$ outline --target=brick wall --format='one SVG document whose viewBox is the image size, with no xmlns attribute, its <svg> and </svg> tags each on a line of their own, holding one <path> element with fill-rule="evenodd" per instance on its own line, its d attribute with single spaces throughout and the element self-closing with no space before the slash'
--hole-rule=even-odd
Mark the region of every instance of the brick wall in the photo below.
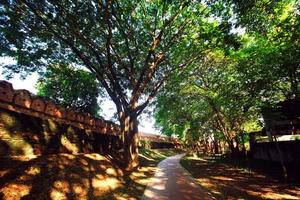
<svg viewBox="0 0 300 200">
<path fill-rule="evenodd" d="M 107 153 L 118 152 L 122 147 L 122 143 L 120 129 L 119 125 L 113 123 L 99 118 L 95 118 L 86 113 L 80 113 L 71 108 L 66 108 L 62 107 L 35 95 L 26 90 L 15 90 L 10 82 L 0 80 L 0 156 L 24 155 L 58 153 L 86 153 L 90 152 Z M 153 148 L 173 147 L 179 144 L 178 140 L 171 139 L 167 137 L 146 135 L 141 135 L 139 139 L 151 142 Z"/>
<path fill-rule="evenodd" d="M 121 143 L 120 130 L 119 126 L 103 119 L 91 117 L 88 113 L 79 113 L 72 109 L 62 107 L 35 95 L 25 90 L 14 90 L 12 84 L 6 81 L 0 81 L 0 156 L 25 155 L 39 154 L 60 153 L 83 153 L 94 152 L 105 153 L 120 150 L 122 146 Z"/>
</svg>

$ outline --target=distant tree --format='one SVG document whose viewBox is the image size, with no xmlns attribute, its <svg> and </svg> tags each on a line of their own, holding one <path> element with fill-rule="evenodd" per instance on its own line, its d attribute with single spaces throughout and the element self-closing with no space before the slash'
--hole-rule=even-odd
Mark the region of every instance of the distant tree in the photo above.
<svg viewBox="0 0 300 200">
<path fill-rule="evenodd" d="M 85 112 L 89 113 L 94 116 L 99 116 L 100 107 L 97 99 L 101 93 L 99 89 L 99 84 L 96 79 L 96 76 L 87 71 L 83 70 L 77 69 L 67 64 L 62 63 L 60 64 L 54 64 L 47 67 L 46 71 L 38 80 L 36 87 L 38 91 L 37 95 L 49 98 L 56 103 L 62 105 L 66 107 L 70 107 L 74 108 L 78 111 Z"/>
</svg>

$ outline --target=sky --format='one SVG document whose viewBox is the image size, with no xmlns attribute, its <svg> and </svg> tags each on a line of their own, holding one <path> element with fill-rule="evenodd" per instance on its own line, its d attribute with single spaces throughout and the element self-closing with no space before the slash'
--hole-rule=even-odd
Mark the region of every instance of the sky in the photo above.
<svg viewBox="0 0 300 200">
<path fill-rule="evenodd" d="M 37 93 L 37 92 L 35 88 L 36 81 L 37 83 L 38 76 L 35 72 L 34 74 L 27 76 L 25 80 L 20 79 L 19 75 L 16 74 L 13 78 L 7 81 L 12 82 L 14 89 L 25 89 L 35 94 Z M 144 114 L 140 115 L 140 120 L 139 131 L 147 133 L 157 134 L 161 134 L 159 130 L 155 129 L 154 124 L 154 118 L 155 117 Z M 102 111 L 101 115 L 104 119 L 109 120 L 113 115 L 116 111 L 114 104 L 111 100 L 107 99 L 105 99 L 101 105 Z M 0 57 L 0 80 L 7 80 L 4 76 L 3 75 L 3 63 L 9 63 L 14 61 L 12 59 Z"/>
</svg>

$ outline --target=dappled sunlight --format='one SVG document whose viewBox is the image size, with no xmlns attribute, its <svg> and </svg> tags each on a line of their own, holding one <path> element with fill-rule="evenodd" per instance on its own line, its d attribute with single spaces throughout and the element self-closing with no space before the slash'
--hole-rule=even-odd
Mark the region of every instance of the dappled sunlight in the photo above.
<svg viewBox="0 0 300 200">
<path fill-rule="evenodd" d="M 76 144 L 72 143 L 66 136 L 62 135 L 60 139 L 60 141 L 61 145 L 65 147 L 68 151 L 74 154 L 78 153 L 79 151 L 79 149 Z"/>
<path fill-rule="evenodd" d="M 56 180 L 53 184 L 53 186 L 50 190 L 50 195 L 51 199 L 67 199 L 67 194 L 71 192 L 70 187 L 70 186 L 69 182 L 61 180 L 57 181 Z"/>
<path fill-rule="evenodd" d="M 124 195 L 117 194 L 115 194 L 113 195 L 114 199 L 119 200 L 135 200 L 137 199 L 133 197 L 129 197 L 131 196 L 124 194 L 126 195 L 122 194 Z"/>
<path fill-rule="evenodd" d="M 216 189 L 216 185 L 212 184 L 208 179 L 203 178 L 199 178 L 198 180 L 197 178 L 197 182 L 204 186 L 209 188 L 212 189 Z"/>
<path fill-rule="evenodd" d="M 287 194 L 282 194 L 271 192 L 273 193 L 270 193 L 262 194 L 261 197 L 267 199 L 277 200 L 288 199 L 295 200 L 299 200 L 299 196 L 294 196 Z"/>
<path fill-rule="evenodd" d="M 50 192 L 50 198 L 53 199 L 57 199 L 64 200 L 68 199 L 66 193 L 65 193 L 61 191 L 56 189 L 52 189 Z"/>
<path fill-rule="evenodd" d="M 21 197 L 25 196 L 29 194 L 32 187 L 32 186 L 26 184 L 22 184 L 14 183 L 15 184 L 10 184 L 3 187 L 0 191 L 4 194 L 3 195 L 3 199 L 9 200 L 13 200 L 20 199 L 19 197 Z M 3 192 L 1 191 L 5 191 L 6 192 Z"/>
<path fill-rule="evenodd" d="M 196 178 L 198 184 L 199 184 L 208 190 L 218 199 L 287 199 L 299 199 L 300 195 L 300 187 L 288 185 L 267 177 L 263 175 L 256 172 L 246 172 L 243 170 L 234 167 L 228 164 L 221 163 L 215 162 L 202 161 L 202 159 L 196 159 L 188 157 L 182 161 L 183 166 Z"/>
<path fill-rule="evenodd" d="M 14 200 L 23 199 L 79 199 L 77 200 L 86 199 L 99 199 L 99 198 L 123 200 L 135 200 L 140 199 L 146 187 L 157 168 L 156 166 L 160 159 L 164 158 L 164 152 L 161 156 L 150 150 L 148 155 L 143 154 L 147 159 L 142 158 L 141 167 L 130 174 L 124 176 L 124 172 L 105 157 L 97 153 L 85 154 L 81 153 L 76 155 L 63 153 L 64 154 L 36 156 L 19 156 L 7 158 L 1 158 L 0 163 L 0 194 L 3 194 L 4 199 Z"/>
<path fill-rule="evenodd" d="M 33 155 L 34 153 L 32 146 L 20 135 L 13 135 L 8 131 L 4 128 L 1 128 L 1 132 L 2 136 L 1 142 L 2 142 L 6 143 L 9 147 L 11 151 L 10 153 L 13 155 Z"/>
<path fill-rule="evenodd" d="M 107 159 L 99 154 L 95 153 L 90 153 L 92 154 L 84 154 L 84 157 L 94 160 L 101 161 L 101 160 L 105 160 Z"/>
<path fill-rule="evenodd" d="M 200 157 L 190 156 L 188 157 L 186 157 L 190 160 L 200 161 L 205 163 L 209 161 L 205 159 Z M 201 162 L 201 164 L 202 164 L 202 163 Z"/>
<path fill-rule="evenodd" d="M 28 158 L 16 157 L 15 160 L 5 160 L 6 165 L 2 166 L 0 170 L 1 174 L 0 181 L 1 186 L 0 193 L 3 193 L 5 199 L 19 199 L 23 198 L 30 199 L 85 199 L 95 199 L 111 192 L 124 184 L 119 169 L 113 168 L 110 162 L 105 157 L 95 154 L 89 155 L 83 154 L 79 155 L 63 154 L 58 155 L 40 156 L 40 157 L 29 159 Z M 18 188 L 23 189 L 20 193 Z"/>
<path fill-rule="evenodd" d="M 223 176 L 212 176 L 211 178 L 216 180 L 227 181 L 234 181 L 234 179 Z"/>
<path fill-rule="evenodd" d="M 154 177 L 152 178 L 150 183 L 149 183 L 142 199 L 145 200 L 161 200 L 176 199 L 195 200 L 199 199 L 204 200 L 211 200 L 210 195 L 196 184 L 195 182 L 185 170 L 180 166 L 179 161 L 184 154 L 180 154 L 168 158 L 160 163 L 158 166 L 159 168 L 156 172 Z"/>
<path fill-rule="evenodd" d="M 40 173 L 41 171 L 40 167 L 38 166 L 32 166 L 28 168 L 25 172 L 26 174 L 30 176 L 34 176 Z"/>
<path fill-rule="evenodd" d="M 4 123 L 5 127 L 9 128 L 13 128 L 15 126 L 17 125 L 15 124 L 19 122 L 12 116 L 7 113 L 0 113 L 0 121 Z"/>
<path fill-rule="evenodd" d="M 115 178 L 107 177 L 109 178 L 102 179 L 94 178 L 92 181 L 92 185 L 94 192 L 94 196 L 101 196 L 105 194 L 114 190 L 122 185 L 120 181 L 116 178 Z"/>
</svg>

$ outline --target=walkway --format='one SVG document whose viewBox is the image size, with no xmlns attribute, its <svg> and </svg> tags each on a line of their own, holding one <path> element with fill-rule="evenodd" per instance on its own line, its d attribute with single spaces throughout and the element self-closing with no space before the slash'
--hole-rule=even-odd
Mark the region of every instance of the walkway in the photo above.
<svg viewBox="0 0 300 200">
<path fill-rule="evenodd" d="M 179 163 L 180 159 L 184 156 L 184 154 L 180 154 L 175 156 L 170 157 L 160 162 L 158 166 L 159 169 L 156 172 L 150 183 L 148 185 L 142 198 L 142 200 L 213 200 L 206 191 L 196 184 L 192 177 L 183 169 Z"/>
</svg>

